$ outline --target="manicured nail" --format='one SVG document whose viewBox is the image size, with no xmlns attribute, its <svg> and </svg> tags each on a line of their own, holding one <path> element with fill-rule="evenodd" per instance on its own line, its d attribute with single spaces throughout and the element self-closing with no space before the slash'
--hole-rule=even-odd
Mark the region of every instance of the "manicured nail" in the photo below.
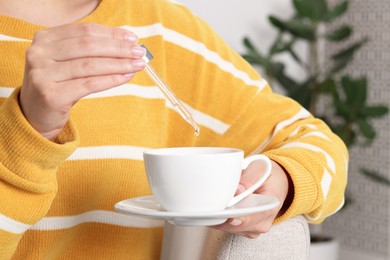
<svg viewBox="0 0 390 260">
<path fill-rule="evenodd" d="M 143 57 L 146 51 L 145 49 L 137 45 L 136 45 L 132 47 L 131 50 L 134 55 L 138 57 Z"/>
<path fill-rule="evenodd" d="M 130 42 L 135 43 L 138 41 L 138 36 L 133 34 L 126 34 L 124 37 L 125 40 Z"/>
<path fill-rule="evenodd" d="M 140 59 L 136 60 L 134 60 L 131 62 L 133 67 L 139 69 L 143 69 L 145 67 L 146 63 L 144 60 Z"/>
<path fill-rule="evenodd" d="M 233 226 L 238 226 L 242 224 L 243 223 L 242 220 L 238 219 L 232 219 L 234 220 L 229 223 L 229 224 Z"/>
</svg>

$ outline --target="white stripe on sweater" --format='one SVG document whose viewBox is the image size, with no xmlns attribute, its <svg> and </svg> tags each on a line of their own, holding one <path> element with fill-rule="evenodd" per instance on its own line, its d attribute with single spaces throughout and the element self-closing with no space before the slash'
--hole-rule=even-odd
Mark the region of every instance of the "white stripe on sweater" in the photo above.
<svg viewBox="0 0 390 260">
<path fill-rule="evenodd" d="M 75 151 L 67 160 L 73 161 L 74 160 L 83 160 L 104 159 L 124 159 L 143 160 L 143 152 L 146 150 L 151 149 L 149 148 L 129 146 L 96 146 L 94 147 L 81 147 L 76 149 Z"/>
<path fill-rule="evenodd" d="M 326 135 L 321 132 L 317 131 L 312 131 L 314 132 L 310 132 L 301 136 L 301 138 L 309 137 L 314 136 L 324 139 L 328 141 L 331 141 Z"/>
<path fill-rule="evenodd" d="M 325 219 L 332 215 L 336 213 L 344 206 L 345 202 L 345 198 L 343 198 L 343 199 L 339 205 L 335 210 L 330 213 L 326 215 L 321 215 L 321 213 L 317 214 L 319 215 L 315 217 L 311 217 L 309 214 L 305 214 L 304 216 L 309 222 L 313 222 L 318 220 L 321 219 Z"/>
<path fill-rule="evenodd" d="M 329 167 L 333 174 L 336 173 L 336 168 L 335 163 L 333 159 L 327 152 L 320 148 L 314 145 L 306 143 L 298 142 L 290 142 L 292 143 L 288 143 L 280 147 L 281 148 L 300 148 L 312 151 L 321 153 L 325 158 L 327 162 L 328 167 Z"/>
<path fill-rule="evenodd" d="M 217 133 L 218 134 L 223 135 L 230 127 L 230 125 L 223 122 L 213 117 L 199 111 L 182 102 L 182 103 L 187 109 L 191 114 L 195 122 Z M 172 109 L 175 109 L 171 104 L 167 102 L 167 106 Z"/>
<path fill-rule="evenodd" d="M 129 216 L 115 212 L 109 211 L 97 210 L 83 213 L 79 215 L 69 216 L 46 217 L 41 219 L 40 221 L 33 225 L 28 225 L 17 221 L 0 214 L 0 229 L 13 234 L 21 234 L 28 230 L 55 230 L 68 229 L 84 223 L 97 223 L 114 225 L 124 227 L 152 228 L 164 226 L 164 221 L 137 217 L 133 216 Z"/>
<path fill-rule="evenodd" d="M 325 169 L 324 168 L 324 172 L 321 181 L 321 187 L 324 199 L 324 201 L 327 197 L 332 181 L 332 177 L 330 173 Z"/>
<path fill-rule="evenodd" d="M 3 230 L 12 233 L 17 234 L 21 234 L 25 232 L 25 231 L 31 226 L 15 220 L 14 220 L 4 215 L 0 214 L 0 230 Z"/>
<path fill-rule="evenodd" d="M 68 229 L 84 223 L 98 223 L 107 224 L 125 227 L 136 227 L 149 228 L 160 227 L 164 225 L 164 222 L 160 220 L 149 219 L 126 215 L 115 212 L 109 211 L 97 210 L 95 211 L 91 211 L 80 214 L 81 215 L 68 216 L 46 217 L 41 220 L 30 228 L 32 230 L 55 230 Z"/>
<path fill-rule="evenodd" d="M 132 31 L 137 34 L 141 38 L 146 38 L 161 35 L 165 41 L 170 42 L 183 48 L 200 55 L 210 62 L 215 64 L 222 70 L 231 74 L 245 82 L 246 84 L 258 87 L 258 91 L 260 91 L 269 84 L 263 79 L 256 80 L 252 80 L 247 73 L 236 68 L 232 63 L 221 58 L 217 53 L 210 50 L 201 42 L 199 42 L 173 30 L 166 28 L 160 23 L 150 25 L 134 27 L 136 26 L 120 26 L 123 28 Z M 19 41 L 26 41 L 31 42 L 31 40 L 22 39 L 0 34 L 0 40 Z"/>
<path fill-rule="evenodd" d="M 166 99 L 158 87 L 145 87 L 133 84 L 124 84 L 124 85 L 104 91 L 86 96 L 84 99 L 101 98 L 106 97 L 131 95 L 143 98 L 154 99 Z M 225 133 L 230 127 L 230 125 L 223 122 L 222 121 L 201 112 L 182 102 L 182 103 L 192 115 L 194 120 L 199 124 L 221 135 Z M 171 109 L 176 110 L 167 100 L 165 105 Z"/>
<path fill-rule="evenodd" d="M 102 98 L 120 96 L 135 96 L 148 99 L 165 99 L 164 95 L 163 94 L 159 89 L 159 88 L 154 86 L 152 87 L 146 87 L 134 84 L 123 84 L 123 85 L 99 92 L 90 94 L 90 95 L 84 97 L 83 99 L 87 99 Z"/>
<path fill-rule="evenodd" d="M 312 129 L 317 130 L 317 127 L 315 125 L 311 124 L 304 124 L 306 125 L 301 125 L 296 128 L 289 136 L 289 137 L 293 137 L 293 136 L 297 135 L 300 130 L 305 127 L 307 128 L 311 128 Z"/>
<path fill-rule="evenodd" d="M 310 114 L 306 109 L 302 108 L 301 109 L 301 110 L 290 118 L 287 119 L 278 123 L 275 128 L 271 136 L 270 136 L 259 146 L 250 153 L 251 155 L 261 153 L 262 150 L 271 142 L 273 138 L 279 131 L 288 126 L 302 119 L 309 118 Z"/>
<path fill-rule="evenodd" d="M 237 78 L 240 79 L 248 85 L 255 86 L 258 88 L 258 92 L 268 85 L 268 82 L 263 79 L 256 80 L 252 80 L 247 73 L 238 69 L 230 62 L 225 60 L 217 53 L 208 49 L 202 42 L 199 42 L 175 31 L 164 27 L 161 23 L 157 23 L 152 25 L 140 27 L 122 26 L 122 28 L 132 31 L 142 38 L 146 38 L 161 35 L 165 41 L 170 42 L 183 48 L 187 50 L 195 53 L 200 55 L 210 62 L 218 66 L 222 70 L 231 74 Z"/>
<path fill-rule="evenodd" d="M 31 40 L 24 39 L 10 36 L 2 34 L 0 34 L 0 41 L 10 41 L 25 42 L 31 42 Z"/>
<path fill-rule="evenodd" d="M 322 132 L 318 131 L 318 129 L 315 125 L 311 124 L 307 124 L 299 126 L 288 136 L 291 138 L 297 135 L 302 128 L 309 128 L 316 131 L 309 132 L 299 137 L 302 138 L 309 137 L 311 136 L 315 136 L 324 139 L 328 141 L 331 141 L 329 137 L 328 137 L 324 134 Z"/>
<path fill-rule="evenodd" d="M 170 2 L 177 5 L 183 5 L 183 4 L 177 1 L 171 0 L 167 0 Z"/>
<path fill-rule="evenodd" d="M 11 95 L 14 90 L 14 88 L 2 87 L 0 87 L 0 98 L 7 98 Z"/>
<path fill-rule="evenodd" d="M 126 96 L 126 95 L 149 99 L 162 99 L 166 100 L 164 96 L 158 87 L 145 87 L 133 84 L 126 84 L 107 90 L 100 92 L 91 94 L 83 98 L 83 100 L 98 98 L 103 98 L 119 96 Z M 200 125 L 205 127 L 215 132 L 215 133 L 223 135 L 230 127 L 230 125 L 225 123 L 220 120 L 199 111 L 182 102 L 182 103 L 188 110 L 192 114 L 194 121 Z M 6 98 L 11 95 L 13 90 L 12 88 L 0 87 L 0 97 Z M 175 110 L 175 109 L 167 100 L 165 103 L 168 108 Z"/>
</svg>

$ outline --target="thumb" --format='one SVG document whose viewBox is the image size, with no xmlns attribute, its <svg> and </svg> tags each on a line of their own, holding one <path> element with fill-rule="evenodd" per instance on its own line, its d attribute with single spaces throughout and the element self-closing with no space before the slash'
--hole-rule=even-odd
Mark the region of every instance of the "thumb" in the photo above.
<svg viewBox="0 0 390 260">
<path fill-rule="evenodd" d="M 242 175 L 240 181 L 239 189 L 244 189 L 245 190 L 249 188 L 255 184 L 263 175 L 265 171 L 266 167 L 265 163 L 262 161 L 253 161 L 247 168 L 243 170 Z"/>
</svg>

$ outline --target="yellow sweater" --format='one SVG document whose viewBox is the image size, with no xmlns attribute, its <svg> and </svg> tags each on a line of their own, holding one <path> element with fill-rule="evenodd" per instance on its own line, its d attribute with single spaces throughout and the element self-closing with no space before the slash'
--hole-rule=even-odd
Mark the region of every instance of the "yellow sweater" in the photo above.
<svg viewBox="0 0 390 260">
<path fill-rule="evenodd" d="M 279 163 L 290 173 L 294 186 L 294 199 L 290 209 L 276 221 L 282 221 L 297 214 L 304 214 L 310 222 L 318 223 L 341 207 L 344 201 L 348 154 L 344 145 L 322 121 L 314 118 L 304 109 L 292 100 L 273 93 L 267 83 L 237 54 L 230 50 L 212 30 L 180 4 L 161 0 L 152 1 L 138 0 L 103 0 L 95 11 L 80 21 L 125 27 L 135 32 L 156 57 L 151 63 L 190 110 L 201 129 L 200 137 L 195 137 L 192 129 L 168 104 L 159 90 L 144 72 L 139 72 L 131 82 L 110 90 L 85 97 L 73 107 L 70 121 L 54 143 L 44 139 L 25 120 L 18 105 L 18 94 L 23 78 L 24 54 L 32 39 L 34 32 L 45 28 L 0 14 L 0 254 L 0 259 L 159 259 L 162 236 L 161 222 L 122 215 L 113 210 L 114 204 L 121 200 L 150 194 L 142 159 L 144 149 L 177 146 L 224 146 L 242 148 L 247 154 L 263 153 Z"/>
</svg>

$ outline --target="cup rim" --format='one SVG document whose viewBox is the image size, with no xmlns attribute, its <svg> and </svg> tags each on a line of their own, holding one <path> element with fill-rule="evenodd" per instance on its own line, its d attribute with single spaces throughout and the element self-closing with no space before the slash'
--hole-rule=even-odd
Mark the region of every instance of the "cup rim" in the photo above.
<svg viewBox="0 0 390 260">
<path fill-rule="evenodd" d="M 243 150 L 239 149 L 240 148 L 222 147 L 165 147 L 167 148 L 162 148 L 150 149 L 143 152 L 144 155 L 165 156 L 189 156 L 187 155 L 196 156 L 202 156 L 217 155 L 222 155 L 238 153 L 243 153 Z"/>
</svg>

